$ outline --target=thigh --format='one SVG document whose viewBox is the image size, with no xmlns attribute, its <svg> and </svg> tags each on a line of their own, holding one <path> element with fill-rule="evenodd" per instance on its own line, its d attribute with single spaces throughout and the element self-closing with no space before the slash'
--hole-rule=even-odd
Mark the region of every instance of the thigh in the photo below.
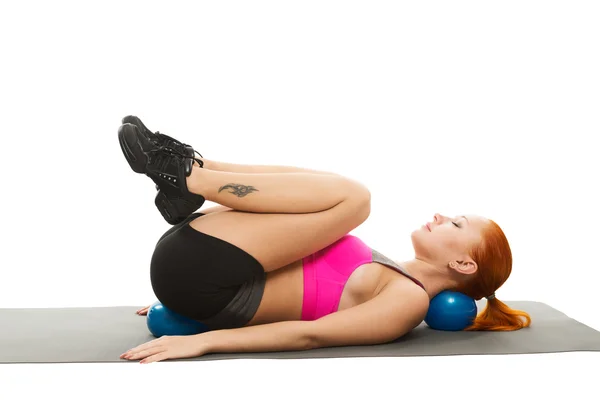
<svg viewBox="0 0 600 400">
<path fill-rule="evenodd" d="M 366 197 L 347 200 L 325 211 L 301 214 L 282 214 L 254 213 L 231 210 L 205 215 L 190 221 L 189 226 L 198 231 L 225 241 L 243 250 L 255 258 L 267 272 L 280 268 L 309 255 L 335 242 L 358 226 L 367 219 L 370 212 L 370 198 Z"/>
</svg>

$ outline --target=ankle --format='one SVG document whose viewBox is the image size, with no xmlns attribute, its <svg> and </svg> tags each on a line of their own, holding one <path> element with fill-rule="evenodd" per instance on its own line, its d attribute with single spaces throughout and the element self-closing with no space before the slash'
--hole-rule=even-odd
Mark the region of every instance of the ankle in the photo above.
<svg viewBox="0 0 600 400">
<path fill-rule="evenodd" d="M 202 168 L 210 170 L 216 170 L 216 162 L 205 158 L 199 157 L 195 157 L 198 158 L 203 162 L 203 164 Z M 194 164 L 197 165 L 197 163 Z"/>
<path fill-rule="evenodd" d="M 193 162 L 193 167 L 201 168 L 205 168 L 207 167 L 206 160 L 201 157 L 195 157 L 194 161 Z M 202 162 L 202 165 L 198 163 L 199 162 L 195 160 L 198 159 Z"/>
<path fill-rule="evenodd" d="M 205 195 L 204 191 L 204 187 L 200 187 L 204 180 L 202 177 L 205 171 L 204 168 L 199 167 L 195 161 L 193 166 L 192 171 L 189 176 L 186 177 L 186 185 L 188 192 L 194 194 Z"/>
</svg>

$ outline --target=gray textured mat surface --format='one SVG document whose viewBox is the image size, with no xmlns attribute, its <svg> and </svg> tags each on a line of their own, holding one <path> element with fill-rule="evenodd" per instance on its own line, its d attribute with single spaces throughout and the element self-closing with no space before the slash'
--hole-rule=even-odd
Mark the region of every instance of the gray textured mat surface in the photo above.
<svg viewBox="0 0 600 400">
<path fill-rule="evenodd" d="M 0 333 L 0 363 L 54 363 L 77 362 L 133 362 L 119 359 L 119 355 L 129 349 L 155 338 L 147 330 L 145 317 L 136 315 L 135 310 L 142 307 L 107 307 L 103 308 L 21 309 L 0 309 L 0 319 L 2 326 Z M 241 358 L 280 359 L 307 358 L 420 356 L 492 354 L 514 354 L 582 351 L 600 351 L 600 333 L 543 303 L 524 301 L 505 302 L 513 308 L 527 311 L 532 316 L 532 327 L 512 332 L 446 332 L 432 330 L 423 323 L 408 334 L 394 342 L 383 345 L 336 347 L 297 352 L 208 354 L 202 357 L 175 361 L 212 360 Z M 478 308 L 484 307 L 485 302 L 478 302 Z"/>
</svg>

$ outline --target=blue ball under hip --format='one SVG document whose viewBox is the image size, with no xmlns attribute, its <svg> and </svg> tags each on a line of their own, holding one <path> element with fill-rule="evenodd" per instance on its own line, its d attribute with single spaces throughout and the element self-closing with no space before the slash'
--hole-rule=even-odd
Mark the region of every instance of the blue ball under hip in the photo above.
<svg viewBox="0 0 600 400">
<path fill-rule="evenodd" d="M 172 311 L 159 302 L 156 302 L 149 308 L 147 316 L 147 326 L 150 332 L 157 338 L 166 335 L 170 336 L 177 335 L 192 335 L 205 332 L 209 330 L 207 326 L 202 323 L 178 314 Z"/>
</svg>

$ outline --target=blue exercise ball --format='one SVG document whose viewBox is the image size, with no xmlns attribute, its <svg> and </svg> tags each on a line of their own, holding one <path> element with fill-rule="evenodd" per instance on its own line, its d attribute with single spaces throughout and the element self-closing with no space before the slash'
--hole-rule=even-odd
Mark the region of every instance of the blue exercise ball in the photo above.
<svg viewBox="0 0 600 400">
<path fill-rule="evenodd" d="M 474 299 L 459 292 L 447 291 L 443 291 L 433 298 L 430 303 L 429 309 L 425 318 L 426 324 L 433 329 L 448 331 L 460 331 L 471 325 L 477 314 L 477 307 Z"/>
<path fill-rule="evenodd" d="M 172 311 L 159 302 L 155 302 L 149 309 L 147 315 L 147 326 L 150 332 L 157 338 L 166 335 L 170 336 L 191 335 L 202 333 L 209 330 L 205 324 L 178 314 Z"/>
</svg>

